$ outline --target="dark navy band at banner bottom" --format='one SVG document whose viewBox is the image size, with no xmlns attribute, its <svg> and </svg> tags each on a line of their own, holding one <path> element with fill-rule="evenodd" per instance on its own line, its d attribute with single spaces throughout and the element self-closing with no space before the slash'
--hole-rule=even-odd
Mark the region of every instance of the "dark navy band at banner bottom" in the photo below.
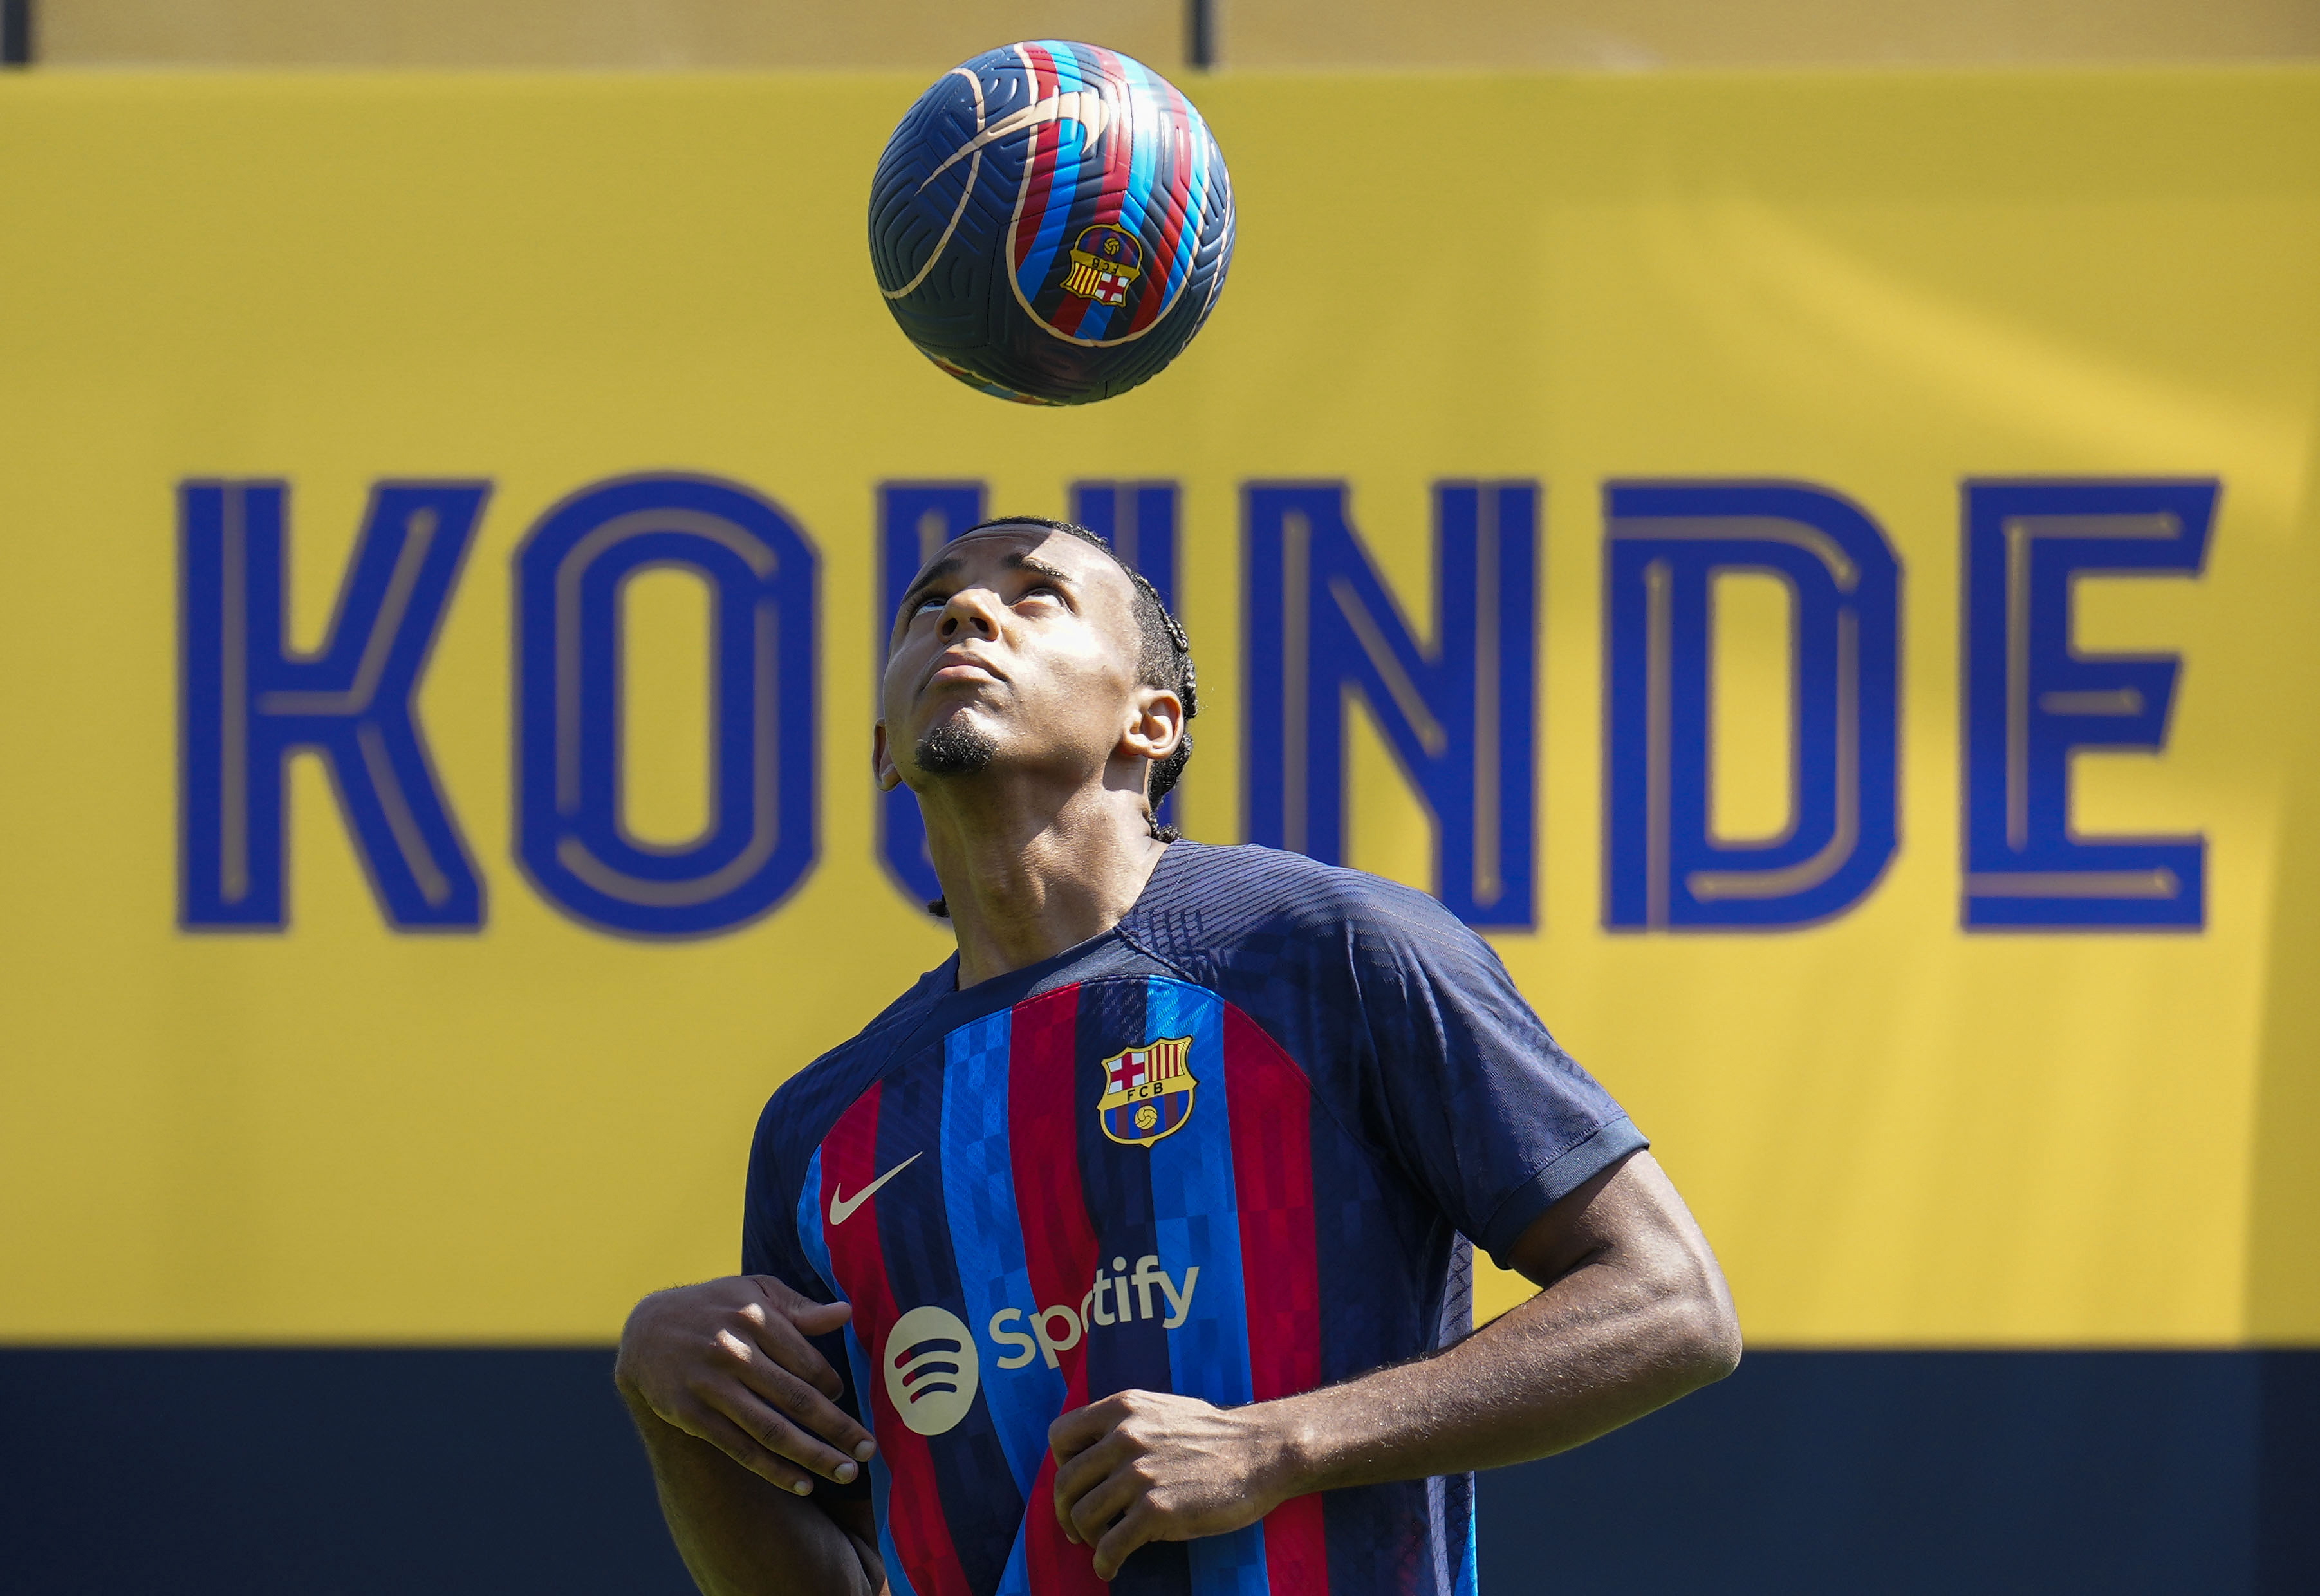
<svg viewBox="0 0 2320 1596">
<path fill-rule="evenodd" d="M 1965 1592 L 2288 1596 L 2320 1585 L 2320 1353 L 1757 1353 L 1727 1382 L 1572 1455 L 1482 1477 L 1481 1588 L 1488 1596 L 1530 1592 L 1930 1596 Z M 610 1352 L 581 1349 L 14 1349 L 0 1354 L 0 1587 L 16 1596 L 682 1596 L 692 1588 L 661 1528 L 643 1458 L 610 1384 Z"/>
</svg>

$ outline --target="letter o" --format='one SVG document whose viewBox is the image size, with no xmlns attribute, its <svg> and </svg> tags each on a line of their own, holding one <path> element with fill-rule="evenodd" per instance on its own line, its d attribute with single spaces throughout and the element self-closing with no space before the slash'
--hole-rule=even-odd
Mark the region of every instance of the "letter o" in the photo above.
<svg viewBox="0 0 2320 1596">
<path fill-rule="evenodd" d="M 544 897 L 580 920 L 612 932 L 648 937 L 704 936 L 733 929 L 768 911 L 803 880 L 816 851 L 817 557 L 801 530 L 770 501 L 740 485 L 692 476 L 619 478 L 588 486 L 545 513 L 517 553 L 518 860 Z M 620 825 L 621 586 L 639 569 L 673 564 L 698 575 L 711 590 L 712 766 L 710 825 L 699 838 L 671 850 L 639 846 Z"/>
</svg>

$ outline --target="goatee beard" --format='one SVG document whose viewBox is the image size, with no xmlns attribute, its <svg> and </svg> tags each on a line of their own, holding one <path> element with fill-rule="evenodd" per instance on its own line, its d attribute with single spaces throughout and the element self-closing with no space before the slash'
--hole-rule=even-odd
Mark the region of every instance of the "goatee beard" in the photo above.
<svg viewBox="0 0 2320 1596">
<path fill-rule="evenodd" d="M 953 719 L 933 728 L 920 739 L 914 749 L 914 761 L 922 772 L 936 776 L 968 775 L 979 773 L 990 766 L 998 749 L 994 739 L 980 728 Z"/>
</svg>

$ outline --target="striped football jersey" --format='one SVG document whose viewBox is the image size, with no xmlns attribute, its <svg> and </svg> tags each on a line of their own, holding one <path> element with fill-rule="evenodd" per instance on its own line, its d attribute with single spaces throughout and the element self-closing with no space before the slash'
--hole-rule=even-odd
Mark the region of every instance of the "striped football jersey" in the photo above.
<svg viewBox="0 0 2320 1596">
<path fill-rule="evenodd" d="M 1088 1550 L 1063 1540 L 1055 1519 L 1047 1428 L 1058 1415 L 1124 1389 L 1173 1392 L 1229 1406 L 1306 1392 L 1445 1345 L 1469 1324 L 1472 1244 L 1501 1256 L 1545 1207 L 1645 1142 L 1615 1102 L 1554 1043 L 1487 946 L 1424 894 L 1287 853 L 1181 842 L 1170 846 L 1135 908 L 1110 932 L 1040 964 L 959 992 L 953 961 L 930 973 L 863 1032 L 783 1085 L 760 1120 L 750 1168 L 743 1268 L 855 1307 L 850 1326 L 820 1342 L 880 1447 L 867 1475 L 894 1596 L 1020 1596 L 1101 1591 Z M 1110 1588 L 1172 1596 L 1465 1596 L 1474 1582 L 1471 1476 L 1368 1486 L 1291 1501 L 1238 1533 L 1139 1548 Z"/>
</svg>

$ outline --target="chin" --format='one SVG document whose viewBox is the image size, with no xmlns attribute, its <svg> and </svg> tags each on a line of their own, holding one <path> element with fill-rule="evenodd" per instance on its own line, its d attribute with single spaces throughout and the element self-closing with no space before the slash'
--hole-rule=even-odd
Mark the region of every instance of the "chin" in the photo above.
<svg viewBox="0 0 2320 1596">
<path fill-rule="evenodd" d="M 968 705 L 936 719 L 921 730 L 913 742 L 913 762 L 924 775 L 936 778 L 983 774 L 1000 759 L 1002 746 L 987 723 L 988 717 L 974 712 Z"/>
</svg>

